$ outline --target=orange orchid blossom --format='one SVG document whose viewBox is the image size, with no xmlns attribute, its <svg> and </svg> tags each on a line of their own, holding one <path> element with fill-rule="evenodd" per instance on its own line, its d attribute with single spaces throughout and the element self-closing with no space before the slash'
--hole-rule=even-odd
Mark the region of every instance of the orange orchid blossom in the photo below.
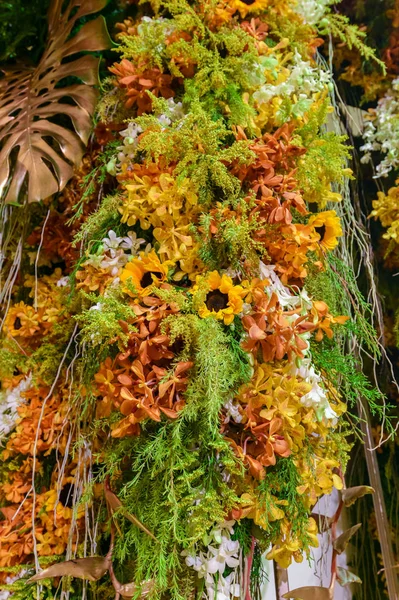
<svg viewBox="0 0 399 600">
<path fill-rule="evenodd" d="M 324 302 L 320 301 L 314 301 L 314 306 L 317 311 L 319 318 L 316 328 L 317 328 L 317 332 L 315 336 L 316 341 L 321 341 L 325 335 L 331 340 L 333 336 L 333 331 L 330 326 L 338 324 L 342 325 L 346 323 L 350 317 L 344 315 L 338 316 L 334 316 L 329 313 L 329 309 L 328 305 Z"/>
<path fill-rule="evenodd" d="M 173 77 L 170 75 L 162 73 L 158 67 L 154 67 L 149 69 L 143 69 L 140 65 L 136 66 L 127 59 L 123 59 L 119 64 L 117 63 L 110 67 L 110 72 L 116 75 L 119 87 L 125 90 L 127 98 L 125 104 L 127 109 L 137 105 L 138 115 L 151 111 L 152 102 L 150 97 L 147 93 L 148 90 L 157 97 L 160 96 L 167 99 L 172 97 L 176 94 L 171 88 Z"/>
<path fill-rule="evenodd" d="M 259 349 L 262 353 L 263 361 L 268 362 L 275 360 L 280 360 L 287 355 L 290 361 L 293 355 L 304 358 L 303 351 L 308 348 L 308 342 L 302 336 L 316 328 L 311 313 L 297 317 L 293 324 L 288 318 L 294 311 L 284 311 L 279 305 L 276 293 L 271 294 L 270 299 L 263 290 L 257 288 L 254 292 L 254 306 L 253 313 L 242 318 L 243 325 L 248 333 L 248 339 L 243 343 L 243 347 L 256 355 Z"/>
</svg>

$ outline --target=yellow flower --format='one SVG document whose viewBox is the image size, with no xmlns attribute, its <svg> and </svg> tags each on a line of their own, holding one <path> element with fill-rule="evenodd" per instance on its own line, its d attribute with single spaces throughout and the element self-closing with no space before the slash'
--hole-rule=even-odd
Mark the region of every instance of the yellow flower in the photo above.
<svg viewBox="0 0 399 600">
<path fill-rule="evenodd" d="M 309 464 L 304 463 L 297 465 L 304 483 L 297 487 L 297 492 L 305 497 L 309 505 L 314 505 L 319 497 L 323 495 L 328 495 L 332 492 L 333 488 L 340 490 L 344 487 L 341 477 L 333 472 L 333 469 L 339 468 L 339 462 L 335 460 L 327 458 L 321 459 L 316 458 L 314 468 L 310 468 Z"/>
<path fill-rule="evenodd" d="M 139 220 L 141 228 L 145 230 L 151 227 L 170 227 L 166 222 L 167 216 L 171 217 L 174 222 L 181 214 L 193 220 L 194 214 L 199 212 L 197 206 L 198 198 L 189 179 L 185 179 L 178 183 L 170 174 L 162 173 L 158 180 L 147 176 L 139 177 L 134 175 L 135 183 L 126 185 L 128 195 L 120 209 L 122 216 L 121 221 L 131 226 Z"/>
<path fill-rule="evenodd" d="M 245 18 L 249 14 L 262 12 L 267 8 L 269 4 L 269 0 L 255 0 L 252 4 L 248 4 L 241 0 L 233 0 L 232 4 L 236 10 L 240 13 L 241 18 Z"/>
<path fill-rule="evenodd" d="M 267 502 L 260 502 L 254 493 L 243 493 L 240 499 L 240 508 L 233 510 L 233 517 L 237 520 L 245 517 L 253 520 L 253 522 L 266 530 L 269 528 L 269 523 L 283 519 L 285 515 L 284 511 L 276 505 L 283 505 L 288 503 L 285 501 L 281 501 L 269 494 Z"/>
<path fill-rule="evenodd" d="M 384 192 L 378 192 L 378 199 L 373 202 L 373 210 L 369 216 L 380 220 L 383 227 L 388 228 L 386 233 L 382 235 L 384 239 L 391 239 L 398 243 L 399 239 L 399 187 L 391 187 L 386 195 Z M 395 182 L 398 184 L 399 180 Z"/>
<path fill-rule="evenodd" d="M 278 541 L 273 546 L 266 556 L 268 560 L 274 559 L 280 567 L 284 568 L 288 568 L 293 559 L 298 563 L 303 562 L 303 550 L 308 556 L 310 551 L 310 547 L 318 547 L 319 544 L 317 536 L 318 529 L 316 521 L 310 516 L 306 528 L 305 535 L 301 537 L 306 538 L 306 545 L 297 537 L 292 533 L 291 524 L 286 522 L 282 523 L 282 535 Z"/>
<path fill-rule="evenodd" d="M 209 273 L 205 280 L 205 284 L 208 291 L 204 300 L 198 311 L 200 317 L 205 318 L 211 316 L 223 321 L 227 325 L 231 324 L 234 319 L 234 315 L 238 314 L 242 311 L 243 305 L 243 297 L 248 293 L 242 286 L 234 285 L 232 279 L 224 273 L 222 276 L 216 271 Z M 197 276 L 197 284 L 193 291 L 197 291 L 202 278 Z"/>
<path fill-rule="evenodd" d="M 154 250 L 149 253 L 141 252 L 140 257 L 135 258 L 124 267 L 120 276 L 121 281 L 126 284 L 127 283 L 134 287 L 135 294 L 127 287 L 124 288 L 129 295 L 143 297 L 149 294 L 150 290 L 153 285 L 158 285 L 167 279 L 168 271 L 172 263 L 168 261 L 162 263 Z"/>
<path fill-rule="evenodd" d="M 189 229 L 191 222 L 190 214 L 174 216 L 168 214 L 164 217 L 162 225 L 157 227 L 153 231 L 153 235 L 160 245 L 157 251 L 162 260 L 172 260 L 176 262 L 184 258 L 194 245 L 193 239 L 189 233 Z"/>
<path fill-rule="evenodd" d="M 338 237 L 342 236 L 343 232 L 340 220 L 337 214 L 334 210 L 327 211 L 321 212 L 311 216 L 308 223 L 315 231 L 318 237 L 318 242 L 321 248 L 322 248 L 326 251 L 331 251 L 338 245 Z"/>
<path fill-rule="evenodd" d="M 33 307 L 28 305 L 21 301 L 10 308 L 5 321 L 4 328 L 8 335 L 15 337 L 30 337 L 36 334 L 40 329 L 41 315 Z"/>
</svg>

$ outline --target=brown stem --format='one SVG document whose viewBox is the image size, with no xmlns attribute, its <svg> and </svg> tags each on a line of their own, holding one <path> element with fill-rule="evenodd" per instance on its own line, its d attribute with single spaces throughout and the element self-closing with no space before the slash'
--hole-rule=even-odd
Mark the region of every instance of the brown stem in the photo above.
<svg viewBox="0 0 399 600">
<path fill-rule="evenodd" d="M 332 543 L 334 543 L 337 537 L 337 525 L 341 515 L 344 505 L 342 500 L 340 500 L 336 511 L 334 515 L 331 527 L 331 531 Z M 331 571 L 330 590 L 333 591 L 335 585 L 337 572 L 337 558 L 338 554 L 334 548 L 333 549 L 331 564 Z"/>
<path fill-rule="evenodd" d="M 276 597 L 278 600 L 282 600 L 285 593 L 289 592 L 288 570 L 279 566 L 274 560 L 273 568 L 274 566 L 274 573 L 276 593 Z"/>
<path fill-rule="evenodd" d="M 121 583 L 117 579 L 114 572 L 113 567 L 112 558 L 114 546 L 115 538 L 115 526 L 111 519 L 111 534 L 110 547 L 106 557 L 109 563 L 109 572 L 111 581 L 116 593 L 115 600 L 118 600 L 120 597 Z"/>
</svg>

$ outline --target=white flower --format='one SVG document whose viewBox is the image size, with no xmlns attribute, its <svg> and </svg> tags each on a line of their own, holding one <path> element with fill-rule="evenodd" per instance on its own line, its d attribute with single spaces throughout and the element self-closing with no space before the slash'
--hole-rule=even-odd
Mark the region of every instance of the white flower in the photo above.
<svg viewBox="0 0 399 600">
<path fill-rule="evenodd" d="M 312 385 L 312 389 L 306 394 L 301 397 L 301 402 L 304 406 L 313 408 L 318 419 L 332 421 L 332 424 L 336 424 L 337 420 L 337 415 L 330 406 L 327 395 L 322 385 L 322 378 L 315 370 L 311 363 L 310 357 L 302 360 L 299 367 L 293 365 L 292 370 L 292 374 L 301 378 Z"/>
<path fill-rule="evenodd" d="M 234 402 L 233 398 L 230 398 L 224 405 L 227 414 L 226 415 L 225 423 L 228 423 L 231 419 L 236 423 L 241 423 L 242 421 L 242 416 L 239 410 L 239 406 L 237 402 Z"/>
<path fill-rule="evenodd" d="M 117 236 L 115 232 L 111 229 L 108 233 L 108 237 L 103 239 L 102 241 L 104 246 L 105 251 L 110 251 L 117 250 L 121 244 L 122 240 L 122 238 Z"/>
<path fill-rule="evenodd" d="M 17 386 L 11 389 L 7 389 L 0 392 L 0 443 L 2 443 L 5 437 L 14 429 L 18 415 L 18 408 L 21 404 L 25 403 L 25 399 L 20 395 L 30 387 L 32 378 L 30 374 L 29 376 L 22 380 L 20 382 Z"/>
<path fill-rule="evenodd" d="M 61 277 L 57 282 L 57 286 L 60 287 L 64 287 L 68 285 L 69 283 L 69 277 L 67 276 L 63 276 L 65 277 Z"/>
<path fill-rule="evenodd" d="M 288 97 L 295 102 L 292 109 L 294 116 L 302 116 L 309 108 L 313 94 L 323 91 L 326 86 L 331 86 L 331 78 L 330 73 L 319 67 L 313 67 L 310 62 L 304 60 L 296 49 L 291 65 L 286 65 L 289 71 L 289 75 L 285 80 L 278 84 L 272 83 L 263 83 L 253 95 L 256 102 L 260 105 L 269 103 L 274 97 Z"/>
<path fill-rule="evenodd" d="M 317 24 L 324 16 L 326 12 L 327 7 L 334 3 L 335 0 L 297 0 L 296 6 L 294 7 L 296 12 L 303 18 L 304 22 L 308 24 L 313 25 Z"/>
<path fill-rule="evenodd" d="M 183 108 L 182 102 L 178 102 L 176 103 L 173 98 L 168 98 L 170 99 L 167 99 L 168 108 L 170 112 L 170 117 L 173 123 L 174 122 L 182 119 L 186 116 L 184 111 Z"/>
<path fill-rule="evenodd" d="M 234 531 L 234 527 L 235 521 L 226 521 L 213 529 L 206 537 L 205 543 L 206 547 L 206 553 L 202 551 L 198 552 L 194 550 L 181 552 L 186 558 L 186 564 L 191 567 L 197 572 L 199 577 L 205 579 L 205 589 L 203 597 L 209 600 L 230 600 L 240 596 L 240 587 L 236 582 L 238 578 L 237 570 L 240 564 L 239 557 L 240 546 L 238 540 L 231 540 L 231 535 Z M 234 570 L 226 577 L 222 577 L 227 566 Z M 213 544 L 208 543 L 213 539 Z"/>
<path fill-rule="evenodd" d="M 121 248 L 126 249 L 130 251 L 132 255 L 137 255 L 139 251 L 141 245 L 145 243 L 145 238 L 137 238 L 137 234 L 133 231 L 129 231 L 126 237 L 122 238 L 121 245 L 120 243 Z"/>
<path fill-rule="evenodd" d="M 375 118 L 371 121 L 366 122 L 363 134 L 364 143 L 361 150 L 365 153 L 361 160 L 364 164 L 370 161 L 372 151 L 379 151 L 385 156 L 381 162 L 377 165 L 375 178 L 387 176 L 390 171 L 399 168 L 399 78 L 393 81 L 391 89 L 378 102 L 375 112 Z"/>
<path fill-rule="evenodd" d="M 101 311 L 102 309 L 102 303 L 99 302 L 97 303 L 91 307 L 90 308 L 89 310 L 92 311 Z"/>
<path fill-rule="evenodd" d="M 100 267 L 109 271 L 112 276 L 117 276 L 120 268 L 124 266 L 129 260 L 128 256 L 124 253 L 123 249 L 116 251 L 111 249 L 111 256 L 104 256 L 100 264 Z"/>
</svg>

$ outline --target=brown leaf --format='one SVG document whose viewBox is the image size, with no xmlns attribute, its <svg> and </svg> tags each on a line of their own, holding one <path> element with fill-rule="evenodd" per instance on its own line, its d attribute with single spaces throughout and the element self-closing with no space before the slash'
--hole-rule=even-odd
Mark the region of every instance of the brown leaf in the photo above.
<svg viewBox="0 0 399 600">
<path fill-rule="evenodd" d="M 327 531 L 331 528 L 333 521 L 333 517 L 329 517 L 325 515 L 317 513 L 311 513 L 311 517 L 316 521 L 318 528 L 319 533 L 323 533 Z"/>
<path fill-rule="evenodd" d="M 66 575 L 92 581 L 96 581 L 102 577 L 108 570 L 109 566 L 109 560 L 105 557 L 89 557 L 83 558 L 75 559 L 55 564 L 47 568 L 30 578 L 27 583 L 31 583 L 37 581 L 48 578 L 65 576 Z"/>
<path fill-rule="evenodd" d="M 348 507 L 355 503 L 357 499 L 361 498 L 367 494 L 372 494 L 376 491 L 371 486 L 361 485 L 363 486 L 358 486 L 345 489 L 341 491 L 342 500 L 347 508 Z"/>
<path fill-rule="evenodd" d="M 134 583 L 122 584 L 118 590 L 118 591 L 123 598 L 132 598 L 136 595 L 138 591 L 138 587 Z M 138 598 L 147 596 L 152 590 L 154 586 L 153 580 L 148 580 L 150 581 L 143 582 L 140 589 L 140 595 Z"/>
<path fill-rule="evenodd" d="M 350 539 L 358 530 L 362 524 L 360 523 L 345 531 L 333 542 L 333 546 L 337 553 L 340 554 L 345 550 Z"/>
<path fill-rule="evenodd" d="M 362 580 L 356 575 L 350 571 L 346 569 L 341 567 L 337 567 L 337 579 L 338 583 L 342 586 L 346 586 L 351 584 L 354 583 L 362 583 Z"/>
<path fill-rule="evenodd" d="M 39 201 L 63 189 L 73 173 L 73 165 L 79 164 L 92 126 L 92 120 L 97 94 L 93 86 L 97 83 L 99 58 L 88 55 L 82 56 L 74 60 L 68 60 L 74 53 L 85 51 L 97 51 L 110 47 L 111 43 L 103 17 L 84 23 L 75 36 L 69 37 L 79 18 L 103 9 L 106 0 L 69 0 L 67 6 L 60 0 L 52 0 L 49 12 L 48 43 L 37 68 L 23 67 L 3 68 L 4 76 L 0 81 L 0 197 L 4 197 L 5 202 L 17 202 L 21 193 L 26 193 L 28 203 Z M 60 85 L 65 77 L 75 77 L 83 82 L 64 86 Z M 61 125 L 52 120 L 59 115 L 71 122 L 71 126 Z"/>
<path fill-rule="evenodd" d="M 309 586 L 305 586 L 288 592 L 281 597 L 289 599 L 292 598 L 298 600 L 331 600 L 333 597 L 333 592 L 329 588 Z"/>
<path fill-rule="evenodd" d="M 111 511 L 113 513 L 122 508 L 119 512 L 132 523 L 138 527 L 153 539 L 157 541 L 156 537 L 143 525 L 139 519 L 130 513 L 124 508 L 122 503 L 115 493 L 105 485 L 105 494 L 106 500 Z"/>
</svg>

